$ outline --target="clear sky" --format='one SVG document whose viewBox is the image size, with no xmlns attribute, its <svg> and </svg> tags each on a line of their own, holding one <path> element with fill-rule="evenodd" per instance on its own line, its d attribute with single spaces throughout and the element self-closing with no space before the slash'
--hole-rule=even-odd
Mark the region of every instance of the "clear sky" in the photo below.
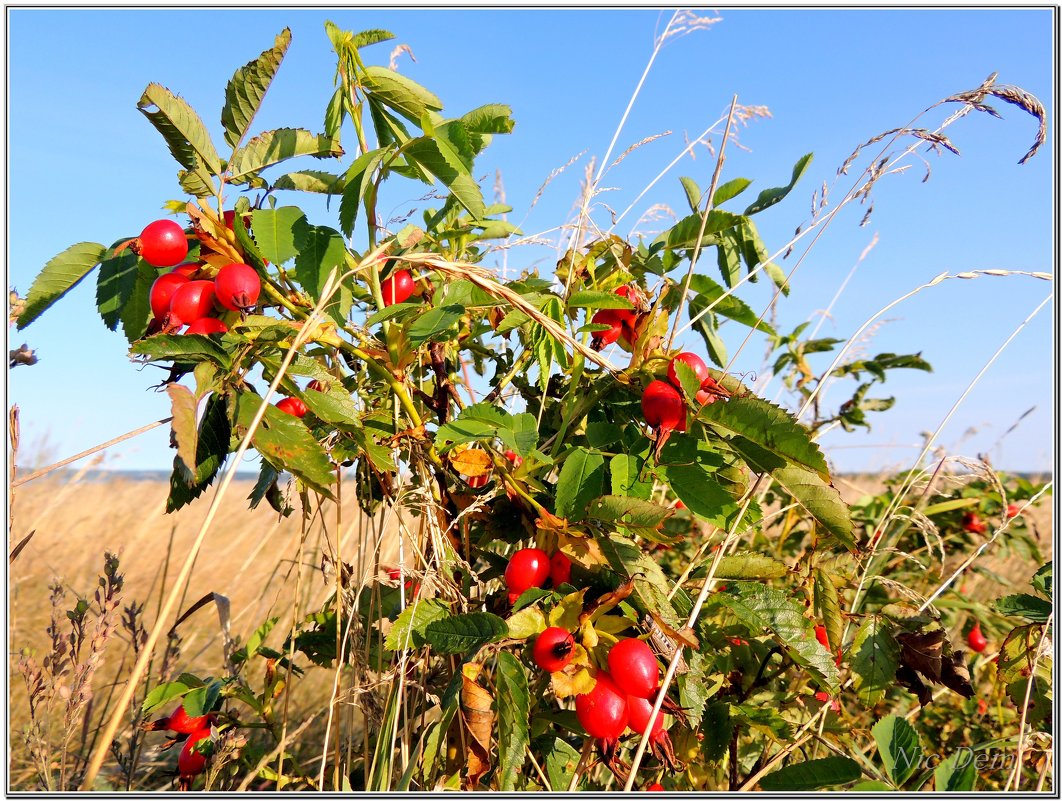
<svg viewBox="0 0 1062 801">
<path fill-rule="evenodd" d="M 260 129 L 292 125 L 320 132 L 335 63 L 323 25 L 328 18 L 346 30 L 388 28 L 397 39 L 364 51 L 369 59 L 385 65 L 392 45 L 406 43 L 416 58 L 400 57 L 399 70 L 436 92 L 454 117 L 487 102 L 508 103 L 517 123 L 512 135 L 496 137 L 477 165 L 489 192 L 499 169 L 512 215 L 528 235 L 568 221 L 588 159 L 603 156 L 671 11 L 661 9 L 511 10 L 391 9 L 109 10 L 8 8 L 7 205 L 8 283 L 23 294 L 46 261 L 75 241 L 113 242 L 159 217 L 164 200 L 180 197 L 173 158 L 135 104 L 148 82 L 159 82 L 192 103 L 221 143 L 219 115 L 227 79 L 289 26 L 293 42 L 258 119 Z M 729 153 L 722 178 L 753 178 L 749 194 L 788 182 L 793 163 L 807 151 L 816 154 L 810 170 L 787 200 L 755 218 L 769 249 L 780 249 L 809 213 L 812 192 L 825 182 L 839 198 L 854 178 L 837 179 L 836 170 L 858 143 L 906 123 L 939 99 L 978 86 L 990 72 L 1038 97 L 1048 109 L 1050 143 L 1025 165 L 1016 164 L 1035 138 L 1036 122 L 1017 107 L 993 100 L 1004 120 L 973 113 L 947 131 L 962 156 L 923 154 L 933 173 L 916 157 L 910 170 L 878 184 L 871 222 L 860 228 L 863 206 L 838 216 L 798 269 L 792 294 L 779 307 L 778 326 L 785 330 L 825 309 L 865 248 L 878 237 L 819 331 L 844 340 L 883 305 L 943 272 L 990 268 L 1054 272 L 1056 158 L 1051 9 L 747 9 L 721 8 L 716 24 L 665 44 L 648 76 L 613 154 L 650 135 L 673 132 L 638 149 L 606 176 L 604 202 L 620 211 L 699 133 L 724 114 L 734 93 L 742 104 L 767 106 L 772 117 L 750 121 Z M 898 399 L 893 410 L 873 417 L 873 432 L 827 437 L 827 453 L 841 471 L 910 465 L 922 432 L 934 429 L 999 346 L 1054 288 L 1048 282 L 1012 277 L 946 282 L 893 309 L 865 347 L 865 353 L 921 351 L 936 372 L 895 372 L 883 388 Z M 167 395 L 150 390 L 163 372 L 130 363 L 124 338 L 106 329 L 95 312 L 93 275 L 23 332 L 8 330 L 11 348 L 27 341 L 41 361 L 8 374 L 8 402 L 20 405 L 24 447 L 62 458 L 169 414 Z M 1052 464 L 1053 303 L 1048 304 L 989 370 L 942 432 L 941 443 L 959 455 L 987 453 L 1002 470 L 1047 470 Z M 656 204 L 685 209 L 678 175 L 709 185 L 714 162 L 702 146 L 654 186 L 627 221 Z M 164 427 L 113 450 L 104 465 L 118 469 L 167 469 L 173 461 Z M 534 264 L 546 270 L 553 254 L 515 248 L 507 254 L 510 272 Z M 764 343 L 757 339 L 740 353 L 733 370 L 763 372 Z M 335 225 L 337 210 L 290 195 L 318 224 Z M 581 153 L 577 163 L 552 181 L 530 213 L 529 205 L 548 175 Z M 759 311 L 770 297 L 763 281 L 741 295 Z M 408 183 L 392 201 L 399 214 L 423 191 Z M 933 129 L 954 105 L 917 123 Z M 732 353 L 745 334 L 722 329 Z M 825 397 L 830 409 L 845 398 L 837 388 Z M 1003 435 L 1024 412 L 1036 407 L 1011 434 Z M 608 210 L 598 207 L 596 216 L 607 228 Z M 703 343 L 691 338 L 685 344 L 703 354 Z M 781 266 L 791 270 L 800 249 Z M 777 380 L 764 393 L 774 399 Z"/>
</svg>

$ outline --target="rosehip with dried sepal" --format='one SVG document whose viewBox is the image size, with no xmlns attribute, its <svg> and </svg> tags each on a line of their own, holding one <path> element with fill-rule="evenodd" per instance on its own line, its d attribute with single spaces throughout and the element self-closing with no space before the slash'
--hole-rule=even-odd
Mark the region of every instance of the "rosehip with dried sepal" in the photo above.
<svg viewBox="0 0 1062 801">
<path fill-rule="evenodd" d="M 178 771 L 182 788 L 188 789 L 193 779 L 204 771 L 208 756 L 204 751 L 208 750 L 205 746 L 201 749 L 196 747 L 204 740 L 210 740 L 211 732 L 208 727 L 191 733 L 181 750 L 178 759 Z"/>
<path fill-rule="evenodd" d="M 1020 507 L 1014 503 L 1010 503 L 1006 508 L 1005 514 L 1007 519 L 1012 519 L 1016 517 L 1020 514 Z"/>
<path fill-rule="evenodd" d="M 979 622 L 975 622 L 974 626 L 970 630 L 967 635 L 967 643 L 973 652 L 980 653 L 986 649 L 988 642 L 981 630 Z"/>
<path fill-rule="evenodd" d="M 219 303 L 228 310 L 245 312 L 253 308 L 257 303 L 261 290 L 261 281 L 257 272 L 249 265 L 241 263 L 230 263 L 220 269 L 215 279 L 215 292 Z"/>
<path fill-rule="evenodd" d="M 570 663 L 574 655 L 575 640 L 572 634 L 563 628 L 552 626 L 547 628 L 537 636 L 532 649 L 532 655 L 535 662 L 540 668 L 550 673 L 558 672 Z"/>
<path fill-rule="evenodd" d="M 161 219 L 147 225 L 132 245 L 132 249 L 145 261 L 155 267 L 170 267 L 180 264 L 188 252 L 188 241 L 185 233 L 181 226 L 173 220 Z"/>
<path fill-rule="evenodd" d="M 987 530 L 987 526 L 980 518 L 976 512 L 967 512 L 963 517 L 962 523 L 964 530 L 970 533 L 982 534 Z"/>
</svg>

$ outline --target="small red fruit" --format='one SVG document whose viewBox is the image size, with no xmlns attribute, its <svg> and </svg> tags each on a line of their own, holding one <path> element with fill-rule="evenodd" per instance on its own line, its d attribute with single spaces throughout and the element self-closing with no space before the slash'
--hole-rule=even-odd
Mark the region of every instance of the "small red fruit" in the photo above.
<svg viewBox="0 0 1062 801">
<path fill-rule="evenodd" d="M 628 718 L 628 725 L 632 732 L 640 737 L 644 733 L 652 711 L 653 705 L 650 701 L 644 698 L 628 694 L 627 698 Z M 651 742 L 661 739 L 664 725 L 664 715 L 661 710 L 654 721 L 652 729 L 648 735 Z"/>
<path fill-rule="evenodd" d="M 974 626 L 970 630 L 967 635 L 967 642 L 972 651 L 979 653 L 984 651 L 988 643 L 980 628 L 979 622 L 975 622 Z"/>
<path fill-rule="evenodd" d="M 304 402 L 300 399 L 293 397 L 286 397 L 277 402 L 276 407 L 286 413 L 301 418 L 308 412 L 307 408 Z"/>
<path fill-rule="evenodd" d="M 196 334 L 208 335 L 215 334 L 226 333 L 228 330 L 227 326 L 220 320 L 216 318 L 205 317 L 194 321 L 190 324 L 184 332 L 185 335 Z"/>
<path fill-rule="evenodd" d="M 414 292 L 414 282 L 409 271 L 402 270 L 392 274 L 381 282 L 381 291 L 385 307 L 398 303 L 405 302 Z"/>
<path fill-rule="evenodd" d="M 626 694 L 642 698 L 651 698 L 657 691 L 659 684 L 659 666 L 650 646 L 642 640 L 631 638 L 620 641 L 610 649 L 607 657 L 610 675 L 615 682 Z"/>
<path fill-rule="evenodd" d="M 979 698 L 977 703 L 978 707 L 978 713 L 981 715 L 985 715 L 988 711 L 988 705 L 984 698 Z"/>
<path fill-rule="evenodd" d="M 594 350 L 602 350 L 605 346 L 615 343 L 620 337 L 623 331 L 623 318 L 619 315 L 621 310 L 605 309 L 596 313 L 591 319 L 591 323 L 601 325 L 609 325 L 610 329 L 592 332 L 591 337 Z"/>
<path fill-rule="evenodd" d="M 147 262 L 156 267 L 171 267 L 180 263 L 188 253 L 188 243 L 185 233 L 179 224 L 172 220 L 163 219 L 154 221 L 145 227 L 134 244 L 134 251 Z"/>
<path fill-rule="evenodd" d="M 205 280 L 193 280 L 178 286 L 172 296 L 169 309 L 170 313 L 178 318 L 182 323 L 189 324 L 199 319 L 210 315 L 214 308 L 215 293 L 213 281 Z"/>
<path fill-rule="evenodd" d="M 652 783 L 645 788 L 646 791 L 664 791 L 664 787 L 659 783 Z"/>
<path fill-rule="evenodd" d="M 193 717 L 189 717 L 182 703 L 173 712 L 166 721 L 165 728 L 178 734 L 188 734 L 209 728 L 213 716 L 209 714 Z"/>
<path fill-rule="evenodd" d="M 539 548 L 525 548 L 517 551 L 512 555 L 504 574 L 505 581 L 511 597 L 514 593 L 517 597 L 530 588 L 543 586 L 550 575 L 550 556 Z"/>
<path fill-rule="evenodd" d="M 227 309 L 235 311 L 245 311 L 254 307 L 257 302 L 261 289 L 261 281 L 256 271 L 247 264 L 237 263 L 232 263 L 224 266 L 220 269 L 215 279 L 215 290 L 218 302 Z"/>
<path fill-rule="evenodd" d="M 626 728 L 628 720 L 628 711 L 625 695 L 606 672 L 602 671 L 597 674 L 597 681 L 591 692 L 576 696 L 575 702 L 577 717 L 584 728 L 591 737 L 607 740 L 617 740 Z"/>
<path fill-rule="evenodd" d="M 193 275 L 199 271 L 202 265 L 196 262 L 187 262 L 174 267 L 170 274 L 179 274 L 191 279 Z"/>
<path fill-rule="evenodd" d="M 488 474 L 482 474 L 482 475 L 471 477 L 467 477 L 465 480 L 469 487 L 474 488 L 482 488 L 487 484 L 488 478 Z"/>
<path fill-rule="evenodd" d="M 548 672 L 553 673 L 561 670 L 573 659 L 575 641 L 573 635 L 565 629 L 554 626 L 547 628 L 537 637 L 533 646 L 532 653 L 534 660 L 539 667 Z"/>
<path fill-rule="evenodd" d="M 153 282 L 149 296 L 149 301 L 153 316 L 160 319 L 170 310 L 170 305 L 173 295 L 180 286 L 190 282 L 187 276 L 174 272 L 161 275 Z"/>
<path fill-rule="evenodd" d="M 1007 519 L 1012 519 L 1017 516 L 1018 516 L 1020 512 L 1020 507 L 1016 504 L 1012 503 L 1007 505 L 1006 511 L 1006 515 Z"/>
<path fill-rule="evenodd" d="M 519 468 L 523 462 L 523 458 L 513 450 L 506 450 L 503 455 L 512 464 L 514 468 Z"/>
<path fill-rule="evenodd" d="M 234 230 L 233 225 L 236 213 L 235 210 L 232 209 L 224 211 L 224 220 L 227 228 Z M 247 215 L 241 213 L 241 218 L 243 222 L 244 228 L 249 230 L 250 224 Z"/>
<path fill-rule="evenodd" d="M 554 588 L 558 587 L 562 584 L 569 582 L 571 573 L 572 562 L 563 552 L 558 551 L 550 558 L 550 579 Z"/>
<path fill-rule="evenodd" d="M 681 362 L 685 364 L 693 370 L 697 378 L 698 386 L 703 386 L 707 379 L 711 379 L 707 366 L 703 360 L 695 354 L 690 352 L 683 352 L 672 359 L 669 364 L 667 375 L 668 379 L 676 388 L 681 389 L 682 385 L 677 372 L 676 363 Z"/>
<path fill-rule="evenodd" d="M 686 430 L 686 407 L 679 392 L 669 383 L 655 379 L 644 390 L 641 401 L 644 419 L 652 428 L 667 431 L 677 430 L 681 432 Z"/>
<path fill-rule="evenodd" d="M 323 382 L 317 379 L 312 379 L 307 385 L 306 389 L 319 392 L 325 392 L 329 389 Z"/>
<path fill-rule="evenodd" d="M 830 646 L 828 640 L 827 632 L 824 625 L 816 625 L 814 628 L 816 638 L 823 646 L 829 650 Z"/>
<path fill-rule="evenodd" d="M 967 512 L 963 517 L 962 524 L 965 531 L 972 533 L 980 534 L 985 532 L 987 528 L 986 524 L 982 521 L 976 512 Z"/>
<path fill-rule="evenodd" d="M 189 784 L 193 778 L 203 772 L 207 761 L 207 755 L 196 749 L 196 745 L 202 741 L 210 739 L 211 733 L 209 727 L 192 733 L 182 748 L 178 758 L 178 771 L 183 785 Z"/>
</svg>

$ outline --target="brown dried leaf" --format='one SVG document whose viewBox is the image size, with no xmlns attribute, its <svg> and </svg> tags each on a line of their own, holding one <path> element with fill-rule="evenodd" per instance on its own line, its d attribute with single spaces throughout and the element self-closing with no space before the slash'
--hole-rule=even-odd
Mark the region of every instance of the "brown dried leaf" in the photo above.
<svg viewBox="0 0 1062 801">
<path fill-rule="evenodd" d="M 942 659 L 942 652 L 945 633 L 943 629 L 937 629 L 929 632 L 905 633 L 898 634 L 896 638 L 901 645 L 901 663 L 917 671 L 930 680 L 939 683 L 941 679 Z"/>
<path fill-rule="evenodd" d="M 466 757 L 467 779 L 469 789 L 475 789 L 483 775 L 490 770 L 490 749 L 493 724 L 493 714 L 491 709 L 493 700 L 489 692 L 477 683 L 477 679 L 482 671 L 482 664 L 470 663 L 462 667 L 462 678 L 461 709 L 463 722 L 468 736 L 466 743 L 467 748 Z"/>
<path fill-rule="evenodd" d="M 629 579 L 615 590 L 604 594 L 592 601 L 583 610 L 579 616 L 579 624 L 581 625 L 588 619 L 593 620 L 605 614 L 632 594 L 634 587 L 634 579 Z"/>
</svg>

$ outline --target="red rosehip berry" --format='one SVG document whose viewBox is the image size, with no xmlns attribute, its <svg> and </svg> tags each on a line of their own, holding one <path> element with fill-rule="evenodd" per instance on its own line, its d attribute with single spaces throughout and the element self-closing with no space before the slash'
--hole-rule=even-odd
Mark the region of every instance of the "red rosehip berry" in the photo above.
<svg viewBox="0 0 1062 801">
<path fill-rule="evenodd" d="M 317 379 L 313 379 L 308 383 L 306 389 L 319 392 L 325 392 L 329 389 L 323 382 Z"/>
<path fill-rule="evenodd" d="M 212 714 L 190 717 L 182 704 L 177 706 L 165 722 L 165 728 L 177 734 L 190 734 L 204 729 L 208 729 L 214 717 Z"/>
<path fill-rule="evenodd" d="M 199 271 L 202 265 L 196 262 L 186 262 L 175 267 L 169 272 L 172 274 L 177 274 L 182 275 L 190 279 Z"/>
<path fill-rule="evenodd" d="M 252 308 L 256 305 L 261 289 L 261 281 L 256 271 L 248 265 L 240 263 L 232 263 L 224 266 L 220 269 L 215 279 L 215 292 L 219 303 L 227 309 L 234 311 L 245 311 Z"/>
<path fill-rule="evenodd" d="M 235 210 L 232 209 L 224 211 L 224 219 L 227 229 L 234 230 L 233 224 L 236 214 Z M 249 230 L 250 226 L 248 215 L 242 212 L 240 216 L 245 230 Z"/>
<path fill-rule="evenodd" d="M 663 785 L 659 783 L 652 783 L 645 788 L 646 791 L 664 791 Z"/>
<path fill-rule="evenodd" d="M 970 630 L 967 635 L 967 642 L 972 651 L 979 653 L 983 652 L 987 646 L 988 642 L 980 628 L 979 622 L 975 622 L 974 626 Z"/>
<path fill-rule="evenodd" d="M 415 286 L 410 272 L 406 270 L 400 270 L 381 282 L 381 291 L 385 307 L 395 304 L 404 302 L 413 294 Z"/>
<path fill-rule="evenodd" d="M 286 413 L 301 418 L 306 414 L 308 410 L 305 404 L 301 399 L 293 397 L 286 397 L 277 402 L 276 407 Z"/>
<path fill-rule="evenodd" d="M 577 717 L 584 728 L 591 737 L 607 740 L 617 740 L 627 727 L 628 715 L 626 696 L 605 671 L 600 671 L 597 676 L 597 681 L 592 691 L 577 696 L 575 702 Z"/>
<path fill-rule="evenodd" d="M 563 628 L 554 626 L 547 628 L 537 636 L 532 649 L 533 659 L 540 668 L 548 672 L 553 673 L 561 670 L 570 663 L 574 655 L 575 640 L 572 634 Z"/>
<path fill-rule="evenodd" d="M 705 363 L 700 357 L 693 353 L 689 352 L 683 352 L 676 356 L 669 362 L 667 374 L 668 379 L 676 388 L 681 389 L 682 387 L 677 371 L 676 364 L 682 362 L 692 369 L 697 377 L 698 385 L 702 386 L 711 376 Z"/>
<path fill-rule="evenodd" d="M 503 455 L 513 466 L 515 468 L 519 468 L 523 462 L 523 458 L 513 450 L 506 450 Z"/>
<path fill-rule="evenodd" d="M 649 699 L 655 694 L 659 686 L 659 665 L 649 645 L 640 639 L 630 638 L 619 641 L 610 649 L 607 658 L 610 676 L 626 694 Z"/>
<path fill-rule="evenodd" d="M 149 303 L 153 316 L 161 319 L 169 311 L 172 298 L 177 288 L 189 282 L 189 277 L 175 272 L 160 275 L 153 283 L 149 295 Z"/>
<path fill-rule="evenodd" d="M 570 581 L 572 562 L 563 552 L 557 551 L 550 559 L 550 578 L 554 588 Z"/>
<path fill-rule="evenodd" d="M 143 260 L 156 267 L 171 267 L 180 263 L 188 253 L 188 241 L 182 227 L 173 220 L 164 219 L 154 221 L 145 227 L 133 245 L 135 251 Z"/>
<path fill-rule="evenodd" d="M 1007 505 L 1006 511 L 1006 515 L 1007 519 L 1012 519 L 1020 514 L 1020 508 L 1016 503 L 1012 503 Z"/>
<path fill-rule="evenodd" d="M 467 477 L 464 479 L 470 488 L 482 488 L 488 483 L 488 474 L 481 474 L 483 475 Z"/>
<path fill-rule="evenodd" d="M 686 430 L 686 407 L 679 392 L 669 383 L 655 379 L 644 390 L 641 401 L 644 419 L 652 428 L 667 431 L 677 430 L 681 432 Z"/>
<path fill-rule="evenodd" d="M 628 718 L 628 725 L 631 731 L 640 737 L 644 733 L 652 711 L 653 704 L 645 698 L 628 694 L 627 698 Z M 657 715 L 649 735 L 650 742 L 660 741 L 664 727 L 664 715 L 662 711 Z"/>
<path fill-rule="evenodd" d="M 609 325 L 609 329 L 592 332 L 591 337 L 592 344 L 595 350 L 600 350 L 609 345 L 615 343 L 621 336 L 623 329 L 623 319 L 618 312 L 622 310 L 606 309 L 597 312 L 591 319 L 591 323 L 599 325 Z"/>
<path fill-rule="evenodd" d="M 814 628 L 816 638 L 828 651 L 830 647 L 827 634 L 827 631 L 824 625 L 816 625 Z"/>
<path fill-rule="evenodd" d="M 215 292 L 213 281 L 205 280 L 192 280 L 178 286 L 172 295 L 169 309 L 170 313 L 178 318 L 183 324 L 189 324 L 201 318 L 209 316 L 214 309 Z"/>
<path fill-rule="evenodd" d="M 506 568 L 504 576 L 509 593 L 518 596 L 532 587 L 542 587 L 550 575 L 550 556 L 539 548 L 525 548 L 517 551 L 512 555 Z"/>
<path fill-rule="evenodd" d="M 210 728 L 205 728 L 191 733 L 181 750 L 178 759 L 178 772 L 183 784 L 187 785 L 198 775 L 204 771 L 208 756 L 195 747 L 204 740 L 209 740 L 211 735 Z"/>
<path fill-rule="evenodd" d="M 964 530 L 970 533 L 983 534 L 987 529 L 986 524 L 982 521 L 977 513 L 973 512 L 968 512 L 963 517 L 963 526 Z"/>
<path fill-rule="evenodd" d="M 187 335 L 198 334 L 205 335 L 226 333 L 228 329 L 224 322 L 216 318 L 206 317 L 194 321 L 185 329 L 184 334 Z"/>
</svg>

